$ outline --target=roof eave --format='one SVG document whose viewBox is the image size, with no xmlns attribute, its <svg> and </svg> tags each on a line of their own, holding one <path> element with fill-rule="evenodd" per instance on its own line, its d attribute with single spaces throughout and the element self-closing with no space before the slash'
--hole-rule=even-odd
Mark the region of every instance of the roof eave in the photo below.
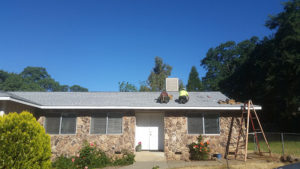
<svg viewBox="0 0 300 169">
<path fill-rule="evenodd" d="M 26 102 L 24 101 L 9 97 L 0 97 L 0 100 L 11 101 L 30 106 L 41 109 L 97 109 L 102 110 L 113 109 L 120 110 L 124 109 L 143 110 L 242 110 L 243 108 L 243 106 L 220 106 L 192 107 L 145 107 L 125 106 L 44 106 Z M 256 110 L 260 110 L 263 108 L 260 106 L 254 106 L 254 109 Z"/>
<path fill-rule="evenodd" d="M 113 109 L 119 110 L 123 109 L 146 110 L 242 110 L 243 108 L 242 106 L 238 107 L 216 107 L 212 106 L 208 107 L 143 107 L 125 106 L 100 106 L 102 107 L 96 106 L 41 106 L 41 109 L 98 109 L 102 110 Z M 254 106 L 255 110 L 260 110 L 262 109 L 261 106 Z"/>
</svg>

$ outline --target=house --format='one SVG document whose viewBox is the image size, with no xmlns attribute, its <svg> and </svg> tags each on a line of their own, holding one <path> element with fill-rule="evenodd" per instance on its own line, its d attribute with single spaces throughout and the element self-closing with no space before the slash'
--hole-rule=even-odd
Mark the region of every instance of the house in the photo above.
<svg viewBox="0 0 300 169">
<path fill-rule="evenodd" d="M 33 113 L 38 120 L 45 128 L 46 132 L 50 134 L 53 157 L 63 154 L 74 155 L 80 148 L 84 140 L 91 142 L 95 142 L 102 150 L 112 155 L 119 152 L 124 148 L 134 153 L 137 143 L 142 142 L 142 150 L 164 151 L 167 159 L 172 160 L 189 160 L 189 150 L 187 145 L 195 141 L 199 134 L 203 135 L 205 140 L 209 140 L 212 153 L 218 153 L 225 154 L 228 143 L 229 133 L 233 136 L 237 137 L 239 120 L 241 116 L 242 105 L 218 104 L 218 100 L 224 100 L 228 97 L 219 92 L 190 92 L 190 99 L 188 103 L 184 104 L 179 104 L 174 101 L 178 96 L 178 92 L 168 92 L 173 95 L 173 99 L 167 104 L 157 103 L 156 100 L 160 93 L 158 92 L 0 92 L 0 110 L 5 113 L 12 112 L 19 112 L 27 110 Z M 254 107 L 258 110 L 262 108 L 259 106 Z"/>
</svg>

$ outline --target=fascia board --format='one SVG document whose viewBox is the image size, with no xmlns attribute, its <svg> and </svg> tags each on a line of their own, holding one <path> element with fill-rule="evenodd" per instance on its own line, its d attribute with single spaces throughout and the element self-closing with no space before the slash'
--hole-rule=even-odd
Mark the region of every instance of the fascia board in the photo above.
<svg viewBox="0 0 300 169">
<path fill-rule="evenodd" d="M 137 107 L 131 106 L 133 107 L 127 106 L 44 106 L 38 105 L 9 97 L 0 97 L 0 100 L 14 101 L 15 102 L 30 106 L 42 109 L 104 109 L 114 109 L 118 110 L 125 109 L 146 110 L 242 110 L 242 106 L 232 107 L 221 106 L 217 107 L 210 106 L 204 107 Z M 254 106 L 254 109 L 256 110 L 260 110 L 263 108 L 260 106 Z"/>
</svg>

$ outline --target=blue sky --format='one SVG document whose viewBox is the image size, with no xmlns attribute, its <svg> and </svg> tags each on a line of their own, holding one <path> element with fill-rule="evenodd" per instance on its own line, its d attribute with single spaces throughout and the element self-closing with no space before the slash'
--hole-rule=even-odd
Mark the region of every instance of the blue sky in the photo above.
<svg viewBox="0 0 300 169">
<path fill-rule="evenodd" d="M 269 14 L 274 15 L 283 10 L 282 0 L 212 0 L 208 1 L 194 0 L 91 0 L 84 1 L 70 0 L 33 1 L 29 0 L 23 1 L 3 0 L 0 4 L 0 69 L 18 73 L 28 66 L 38 66 L 45 67 L 50 75 L 62 84 L 72 85 L 78 84 L 87 88 L 91 91 L 118 91 L 118 82 L 127 81 L 138 86 L 143 81 L 147 79 L 154 65 L 155 56 L 161 56 L 166 64 L 172 65 L 173 69 L 171 77 L 179 77 L 186 85 L 191 66 L 196 66 L 201 78 L 205 75 L 205 70 L 200 66 L 200 62 L 205 56 L 208 49 L 228 40 L 241 41 L 254 36 L 262 37 L 273 33 L 264 26 Z"/>
</svg>

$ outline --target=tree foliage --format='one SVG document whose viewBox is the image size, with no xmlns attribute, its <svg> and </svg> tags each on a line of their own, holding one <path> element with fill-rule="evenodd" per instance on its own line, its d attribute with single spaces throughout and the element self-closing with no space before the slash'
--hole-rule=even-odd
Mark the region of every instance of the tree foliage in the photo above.
<svg viewBox="0 0 300 169">
<path fill-rule="evenodd" d="M 48 92 L 57 91 L 65 91 L 63 92 L 71 91 L 75 91 L 73 92 L 80 91 L 87 91 L 89 90 L 78 85 L 74 85 L 70 87 L 67 85 L 60 85 L 60 83 L 54 80 L 48 73 L 45 68 L 41 67 L 26 67 L 20 74 L 12 73 L 7 72 L 3 70 L 0 70 L 0 90 L 7 91 L 50 91 Z"/>
<path fill-rule="evenodd" d="M 122 92 L 137 92 L 137 90 L 136 86 L 133 86 L 135 85 L 128 83 L 130 82 L 126 82 L 123 81 L 118 83 L 119 85 L 119 91 Z"/>
<path fill-rule="evenodd" d="M 88 92 L 88 89 L 80 86 L 78 85 L 74 85 L 70 87 L 70 92 Z"/>
<path fill-rule="evenodd" d="M 229 76 L 247 59 L 248 55 L 255 47 L 258 42 L 258 38 L 253 36 L 250 40 L 246 40 L 241 42 L 237 44 L 233 41 L 229 41 L 221 44 L 215 48 L 210 48 L 207 53 L 205 58 L 201 61 L 201 65 L 207 70 L 206 76 L 202 78 L 206 90 L 214 90 L 212 91 L 220 90 L 219 82 L 223 80 Z"/>
<path fill-rule="evenodd" d="M 199 91 L 203 90 L 202 84 L 200 80 L 199 75 L 195 66 L 192 66 L 191 71 L 189 75 L 188 83 L 187 86 L 187 90 L 190 91 Z"/>
<path fill-rule="evenodd" d="M 157 56 L 155 58 L 155 65 L 148 78 L 148 84 L 151 92 L 152 91 L 160 91 L 164 89 L 165 89 L 165 79 L 169 76 L 171 75 L 172 68 L 170 65 L 163 63 L 163 59 Z"/>
<path fill-rule="evenodd" d="M 208 71 L 205 77 L 206 87 L 212 90 L 220 90 L 229 96 L 242 101 L 252 99 L 255 103 L 263 106 L 263 119 L 274 124 L 280 124 L 272 127 L 280 126 L 282 130 L 299 130 L 298 126 L 300 121 L 300 115 L 297 110 L 300 106 L 300 25 L 300 0 L 294 0 L 285 2 L 284 11 L 275 16 L 271 16 L 266 23 L 267 27 L 277 32 L 272 36 L 266 37 L 259 41 L 255 38 L 257 40 L 244 41 L 235 46 L 230 43 L 229 48 L 223 48 L 224 44 L 208 51 L 206 58 L 202 60 L 202 64 Z"/>
<path fill-rule="evenodd" d="M 0 118 L 0 168 L 27 168 L 42 169 L 46 169 L 51 167 L 51 154 L 50 135 L 46 134 L 44 128 L 37 122 L 35 118 L 31 113 L 27 112 L 23 112 L 19 114 L 15 113 L 10 113 Z"/>
</svg>

